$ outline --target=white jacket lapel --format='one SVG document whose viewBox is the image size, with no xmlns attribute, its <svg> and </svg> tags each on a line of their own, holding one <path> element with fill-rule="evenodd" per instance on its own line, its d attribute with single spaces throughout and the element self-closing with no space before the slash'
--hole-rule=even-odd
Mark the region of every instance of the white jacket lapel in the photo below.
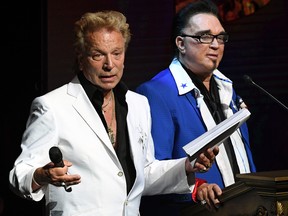
<svg viewBox="0 0 288 216">
<path fill-rule="evenodd" d="M 68 92 L 71 96 L 75 97 L 75 101 L 72 105 L 75 109 L 77 112 L 95 133 L 100 140 L 111 150 L 114 152 L 112 145 L 104 126 L 103 127 L 102 121 L 92 104 L 86 94 L 84 90 L 80 84 L 78 79 L 74 77 L 73 81 L 68 84 Z"/>
</svg>

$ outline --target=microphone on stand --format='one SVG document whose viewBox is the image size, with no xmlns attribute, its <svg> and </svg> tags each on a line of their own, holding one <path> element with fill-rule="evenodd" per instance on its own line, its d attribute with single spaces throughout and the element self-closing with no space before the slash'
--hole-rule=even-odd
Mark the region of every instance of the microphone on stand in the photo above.
<svg viewBox="0 0 288 216">
<path fill-rule="evenodd" d="M 49 153 L 50 160 L 54 163 L 55 167 L 64 167 L 64 163 L 62 159 L 62 153 L 58 147 L 54 146 L 50 148 Z M 62 185 L 63 186 L 66 192 L 71 192 L 72 190 L 71 186 L 67 186 L 64 181 Z"/>
<path fill-rule="evenodd" d="M 271 98 L 285 109 L 288 111 L 288 107 L 286 106 L 276 98 L 260 86 L 254 82 L 250 76 L 246 75 L 244 75 L 243 78 L 246 82 L 247 83 L 251 85 L 254 85 L 255 86 Z"/>
</svg>

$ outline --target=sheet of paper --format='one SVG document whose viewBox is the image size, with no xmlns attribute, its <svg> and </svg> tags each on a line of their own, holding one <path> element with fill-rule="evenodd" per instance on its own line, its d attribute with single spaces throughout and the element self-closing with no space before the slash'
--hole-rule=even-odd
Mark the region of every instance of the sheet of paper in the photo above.
<svg viewBox="0 0 288 216">
<path fill-rule="evenodd" d="M 251 114 L 248 109 L 244 108 L 235 113 L 234 114 L 217 125 L 210 130 L 206 132 L 192 141 L 185 145 L 183 148 L 190 160 L 192 165 L 194 165 L 195 160 L 205 149 L 215 147 L 213 146 L 219 145 L 226 139 L 236 130 L 249 118 Z"/>
</svg>

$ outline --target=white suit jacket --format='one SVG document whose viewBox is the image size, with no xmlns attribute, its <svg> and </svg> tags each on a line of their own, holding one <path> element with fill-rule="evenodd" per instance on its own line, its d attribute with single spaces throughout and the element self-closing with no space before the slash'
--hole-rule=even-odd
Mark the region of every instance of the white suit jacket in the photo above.
<svg viewBox="0 0 288 216">
<path fill-rule="evenodd" d="M 134 216 L 139 215 L 139 207 L 141 196 L 163 193 L 190 193 L 194 186 L 188 185 L 185 170 L 185 158 L 167 161 L 155 161 L 153 142 L 150 131 L 151 127 L 150 109 L 146 97 L 131 91 L 126 92 L 126 100 L 128 107 L 127 121 L 132 159 L 135 165 L 136 173 L 135 183 L 127 196 L 125 177 L 123 170 L 100 118 L 86 94 L 76 76 L 71 82 L 40 97 L 34 99 L 31 106 L 31 111 L 21 143 L 22 152 L 16 160 L 9 177 L 10 183 L 15 193 L 27 199 L 38 201 L 45 196 L 47 215 L 68 216 L 118 216 Z M 36 168 L 44 166 L 50 161 L 48 151 L 53 146 L 57 146 L 61 149 L 64 159 L 71 161 L 73 165 L 69 169 L 69 174 L 80 174 L 82 183 L 72 186 L 72 192 L 68 193 L 61 187 L 56 187 L 50 184 L 33 193 L 31 188 L 32 176 Z"/>
</svg>

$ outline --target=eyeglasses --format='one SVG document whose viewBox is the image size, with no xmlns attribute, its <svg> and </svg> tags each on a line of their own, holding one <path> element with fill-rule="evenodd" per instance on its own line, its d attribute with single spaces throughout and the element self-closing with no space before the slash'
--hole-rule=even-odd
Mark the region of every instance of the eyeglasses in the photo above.
<svg viewBox="0 0 288 216">
<path fill-rule="evenodd" d="M 207 44 L 211 44 L 216 37 L 217 42 L 221 44 L 223 44 L 227 42 L 228 42 L 229 36 L 229 35 L 225 33 L 220 33 L 222 34 L 214 35 L 210 34 L 196 35 L 190 35 L 184 34 L 180 35 L 183 37 L 187 37 L 196 38 L 200 43 Z"/>
</svg>

